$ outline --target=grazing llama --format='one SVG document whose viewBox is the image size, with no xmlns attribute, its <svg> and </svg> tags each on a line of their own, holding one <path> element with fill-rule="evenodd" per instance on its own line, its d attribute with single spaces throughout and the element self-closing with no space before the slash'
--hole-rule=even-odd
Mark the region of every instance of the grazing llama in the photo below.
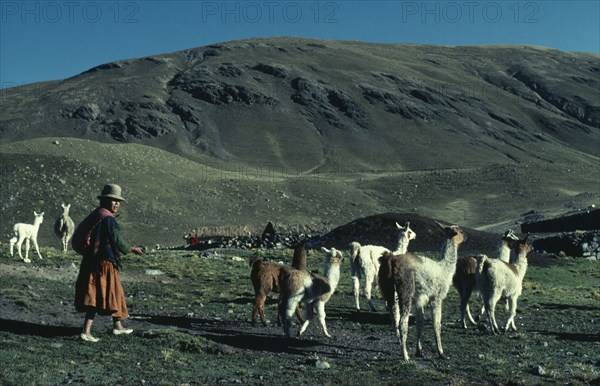
<svg viewBox="0 0 600 386">
<path fill-rule="evenodd" d="M 483 255 L 478 262 L 476 274 L 476 280 L 482 296 L 490 328 L 493 334 L 500 333 L 495 316 L 495 307 L 497 302 L 503 297 L 507 298 L 509 305 L 509 317 L 505 326 L 505 333 L 511 327 L 516 331 L 514 320 L 516 313 L 517 301 L 522 291 L 522 282 L 527 269 L 527 254 L 532 250 L 532 246 L 527 241 L 528 235 L 525 239 L 516 241 L 517 258 L 513 264 L 496 259 L 490 259 Z"/>
<path fill-rule="evenodd" d="M 33 224 L 18 223 L 14 225 L 13 230 L 15 236 L 10 239 L 10 255 L 13 256 L 13 250 L 15 243 L 17 247 L 19 256 L 25 263 L 30 263 L 31 261 L 28 257 L 30 246 L 30 242 L 33 243 L 35 250 L 37 253 L 39 258 L 42 259 L 37 241 L 37 237 L 40 225 L 43 221 L 44 212 L 38 213 L 34 211 L 34 216 L 35 216 Z M 21 252 L 21 246 L 24 240 L 26 243 L 25 250 L 26 254 L 24 259 Z"/>
<path fill-rule="evenodd" d="M 252 313 L 252 324 L 255 325 L 256 315 L 258 313 L 264 327 L 267 325 L 264 314 L 264 307 L 267 296 L 270 292 L 280 293 L 279 276 L 281 270 L 289 270 L 290 266 L 274 263 L 268 263 L 264 262 L 260 259 L 255 259 L 250 262 L 251 270 L 250 278 L 254 289 L 255 295 Z M 292 267 L 301 270 L 306 270 L 307 264 L 307 251 L 305 241 L 295 246 L 292 262 Z M 296 310 L 296 314 L 299 320 L 302 321 L 301 317 L 300 310 Z M 278 318 L 281 313 L 279 309 L 281 304 L 278 305 Z"/>
<path fill-rule="evenodd" d="M 332 247 L 330 251 L 324 247 L 320 249 L 327 254 L 326 260 L 324 266 L 324 274 L 323 276 L 305 271 L 291 269 L 287 271 L 282 271 L 280 275 L 281 293 L 283 312 L 281 316 L 283 323 L 284 333 L 290 338 L 291 316 L 301 302 L 303 303 L 304 313 L 304 321 L 298 332 L 298 336 L 304 333 L 313 317 L 316 312 L 325 336 L 331 338 L 326 326 L 325 317 L 325 305 L 329 300 L 335 291 L 340 279 L 340 268 L 343 258 L 341 252 Z"/>
<path fill-rule="evenodd" d="M 69 215 L 70 204 L 66 205 L 62 204 L 61 205 L 63 209 L 63 214 L 55 222 L 54 227 L 54 231 L 56 235 L 60 238 L 62 244 L 63 252 L 67 252 L 69 242 L 73 235 L 75 228 L 74 222 Z"/>
<path fill-rule="evenodd" d="M 445 358 L 443 351 L 441 339 L 441 327 L 442 303 L 448 292 L 456 266 L 458 247 L 467 237 L 459 226 L 447 226 L 437 223 L 443 229 L 445 237 L 441 245 L 440 260 L 435 260 L 413 254 L 393 255 L 387 252 L 380 258 L 379 281 L 380 289 L 395 322 L 396 332 L 402 346 L 404 360 L 409 360 L 406 344 L 411 303 L 416 307 L 417 332 L 416 357 L 422 357 L 422 346 L 421 341 L 424 324 L 424 309 L 427 305 L 431 305 L 437 351 L 440 358 Z M 393 306 L 396 301 L 398 306 Z M 399 323 L 401 328 L 398 332 Z"/>
<path fill-rule="evenodd" d="M 379 257 L 385 252 L 390 252 L 390 250 L 384 247 L 370 245 L 362 246 L 357 242 L 350 243 L 351 252 L 350 261 L 351 275 L 353 286 L 353 292 L 355 300 L 355 306 L 356 310 L 360 310 L 360 304 L 359 300 L 360 292 L 360 281 L 361 277 L 365 277 L 365 295 L 369 306 L 372 311 L 376 310 L 371 297 L 373 285 L 377 286 L 377 274 L 379 267 Z M 397 230 L 399 231 L 397 249 L 392 253 L 396 255 L 406 253 L 410 240 L 416 239 L 416 233 L 410 229 L 410 223 L 408 222 L 403 227 L 396 223 Z"/>
<path fill-rule="evenodd" d="M 467 316 L 472 325 L 476 323 L 471 314 L 468 303 L 473 291 L 478 291 L 476 284 L 475 274 L 477 267 L 477 258 L 473 256 L 458 257 L 456 271 L 453 277 L 453 284 L 460 296 L 460 301 L 461 321 L 463 328 L 467 328 L 466 320 Z M 510 261 L 510 254 L 515 241 L 519 240 L 512 230 L 508 229 L 502 236 L 498 245 L 498 259 L 507 263 Z M 482 306 L 480 313 L 481 316 L 485 311 L 485 306 Z"/>
</svg>

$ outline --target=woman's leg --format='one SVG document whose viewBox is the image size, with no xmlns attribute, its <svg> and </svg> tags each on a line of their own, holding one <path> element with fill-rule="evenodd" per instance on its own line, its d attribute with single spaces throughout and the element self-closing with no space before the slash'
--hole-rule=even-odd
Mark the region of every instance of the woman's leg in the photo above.
<svg viewBox="0 0 600 386">
<path fill-rule="evenodd" d="M 133 329 L 124 328 L 122 325 L 121 321 L 122 319 L 118 317 L 113 317 L 113 334 L 116 335 L 127 334 L 131 334 L 133 331 Z"/>
<path fill-rule="evenodd" d="M 91 335 L 91 329 L 96 313 L 95 311 L 87 311 L 85 315 L 84 325 L 83 326 L 83 330 L 84 334 L 89 335 Z"/>
</svg>

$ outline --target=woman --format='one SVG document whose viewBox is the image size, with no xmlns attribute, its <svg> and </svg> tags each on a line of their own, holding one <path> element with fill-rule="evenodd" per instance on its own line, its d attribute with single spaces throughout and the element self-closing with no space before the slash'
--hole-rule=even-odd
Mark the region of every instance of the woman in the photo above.
<svg viewBox="0 0 600 386">
<path fill-rule="evenodd" d="M 91 336 L 91 330 L 95 315 L 111 315 L 113 320 L 113 328 L 112 333 L 116 335 L 131 334 L 134 330 L 124 328 L 121 321 L 129 317 L 123 289 L 120 279 L 119 272 L 121 265 L 121 256 L 130 252 L 140 255 L 144 254 L 143 249 L 138 246 L 131 247 L 122 237 L 116 218 L 121 202 L 125 201 L 121 194 L 121 186 L 113 184 L 107 184 L 98 197 L 101 206 L 95 210 L 80 223 L 74 235 L 74 243 L 79 234 L 89 234 L 89 246 L 84 253 L 76 284 L 75 303 L 76 311 L 85 312 L 83 331 L 80 336 L 83 341 L 96 342 L 100 339 Z"/>
</svg>

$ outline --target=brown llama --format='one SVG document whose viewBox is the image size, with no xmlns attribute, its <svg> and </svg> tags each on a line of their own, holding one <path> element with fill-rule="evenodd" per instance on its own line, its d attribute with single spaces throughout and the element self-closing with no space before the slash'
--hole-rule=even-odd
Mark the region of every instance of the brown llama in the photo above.
<svg viewBox="0 0 600 386">
<path fill-rule="evenodd" d="M 456 271 L 453 277 L 453 284 L 460 296 L 460 301 L 461 321 L 463 328 L 467 329 L 466 319 L 467 317 L 472 324 L 476 324 L 471 314 L 468 303 L 473 291 L 478 291 L 475 276 L 477 265 L 477 256 L 460 256 L 457 261 Z M 502 236 L 498 245 L 498 254 L 497 258 L 507 263 L 510 261 L 510 254 L 515 245 L 515 241 L 519 240 L 512 230 L 508 229 Z M 480 317 L 485 311 L 485 305 L 480 310 Z"/>
<path fill-rule="evenodd" d="M 263 262 L 262 259 L 255 259 L 250 262 L 251 272 L 250 277 L 254 290 L 255 296 L 253 304 L 252 317 L 252 324 L 255 325 L 256 315 L 258 313 L 264 327 L 267 325 L 264 314 L 264 307 L 267 296 L 270 292 L 280 293 L 279 277 L 281 272 L 293 268 L 301 270 L 306 270 L 307 264 L 307 250 L 305 240 L 294 248 L 294 254 L 292 260 L 292 267 L 285 265 L 274 263 Z M 278 307 L 278 324 L 282 323 L 279 319 L 281 305 L 279 302 Z M 296 315 L 301 322 L 302 320 L 300 310 L 296 310 Z"/>
<path fill-rule="evenodd" d="M 291 317 L 294 311 L 298 312 L 299 304 L 304 303 L 304 320 L 297 334 L 299 336 L 303 334 L 316 313 L 324 334 L 326 337 L 331 338 L 326 326 L 325 317 L 326 319 L 325 306 L 335 291 L 339 282 L 340 276 L 340 268 L 343 258 L 342 253 L 334 248 L 330 250 L 323 247 L 320 249 L 327 254 L 325 262 L 323 275 L 294 269 L 282 270 L 280 275 L 281 299 L 280 317 L 283 321 L 283 327 L 285 335 L 290 336 Z"/>
<path fill-rule="evenodd" d="M 409 357 L 406 346 L 410 308 L 413 303 L 416 310 L 417 330 L 416 357 L 422 357 L 422 333 L 425 322 L 424 315 L 426 305 L 431 305 L 436 345 L 439 358 L 446 358 L 442 347 L 441 332 L 442 303 L 447 295 L 456 267 L 458 246 L 467 238 L 460 226 L 447 226 L 437 223 L 444 232 L 444 239 L 442 243 L 439 261 L 408 253 L 396 256 L 386 252 L 380 258 L 380 265 L 378 277 L 380 289 L 395 322 L 396 332 L 402 346 L 404 360 L 408 361 Z"/>
</svg>

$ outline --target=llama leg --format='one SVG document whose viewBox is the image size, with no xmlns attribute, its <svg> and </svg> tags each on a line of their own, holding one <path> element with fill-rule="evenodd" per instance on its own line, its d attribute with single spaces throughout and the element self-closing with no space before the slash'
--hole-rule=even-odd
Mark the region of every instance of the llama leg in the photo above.
<svg viewBox="0 0 600 386">
<path fill-rule="evenodd" d="M 371 298 L 373 281 L 374 281 L 374 275 L 372 274 L 367 274 L 366 276 L 365 289 L 365 295 L 367 299 L 368 304 L 371 310 L 372 311 L 376 311 L 376 309 L 373 302 Z"/>
<path fill-rule="evenodd" d="M 415 357 L 423 357 L 421 340 L 424 327 L 424 309 L 420 306 L 416 306 L 416 332 L 417 336 L 416 347 L 416 352 Z"/>
<path fill-rule="evenodd" d="M 261 294 L 257 294 L 255 297 L 253 304 L 252 317 L 252 324 L 255 325 L 255 322 L 257 313 L 258 313 L 262 323 L 263 323 L 263 326 L 266 326 L 266 323 L 264 319 L 264 304 L 266 299 L 266 295 Z"/>
<path fill-rule="evenodd" d="M 314 313 L 314 304 L 310 303 L 305 303 L 304 316 L 304 321 L 298 333 L 298 337 L 304 333 L 313 317 Z"/>
<path fill-rule="evenodd" d="M 17 241 L 17 237 L 14 237 L 10 239 L 10 256 L 13 257 L 14 255 L 14 246 Z"/>
<path fill-rule="evenodd" d="M 398 338 L 400 335 L 399 329 L 400 317 L 400 309 L 397 301 L 394 301 L 390 309 L 390 313 L 392 314 L 392 328 Z"/>
<path fill-rule="evenodd" d="M 36 251 L 39 258 L 40 259 L 42 259 L 42 257 L 40 253 L 38 244 L 37 239 L 37 238 L 32 239 L 32 240 L 35 250 Z"/>
<path fill-rule="evenodd" d="M 460 301 L 461 321 L 462 327 L 467 330 L 466 320 L 467 314 L 470 320 L 472 320 L 472 318 L 469 311 L 469 307 L 467 299 L 464 293 L 462 292 L 458 295 L 460 295 Z"/>
<path fill-rule="evenodd" d="M 463 328 L 467 329 L 465 316 L 467 317 L 472 324 L 476 324 L 472 316 L 470 311 L 468 302 L 471 296 L 472 292 L 472 288 L 467 287 L 463 287 L 463 291 L 461 294 L 461 316 L 462 320 Z"/>
<path fill-rule="evenodd" d="M 410 359 L 408 353 L 406 344 L 407 342 L 408 329 L 409 315 L 409 307 L 407 306 L 400 311 L 401 315 L 400 323 L 401 325 L 400 335 L 399 339 L 402 346 L 403 354 L 403 358 L 406 362 Z"/>
<path fill-rule="evenodd" d="M 360 310 L 359 300 L 360 282 L 358 277 L 356 276 L 352 276 L 353 288 L 353 293 L 355 300 L 355 304 L 356 310 Z"/>
<path fill-rule="evenodd" d="M 432 302 L 432 315 L 434 330 L 435 337 L 438 355 L 441 359 L 448 359 L 443 352 L 441 337 L 441 329 L 442 307 L 442 301 L 438 302 Z"/>
<path fill-rule="evenodd" d="M 284 333 L 289 337 L 291 336 L 290 332 L 291 320 L 293 314 L 299 303 L 300 297 L 290 297 L 285 303 L 285 308 L 283 318 L 283 323 Z"/>
<path fill-rule="evenodd" d="M 18 240 L 16 243 L 16 247 L 18 252 L 18 254 L 21 260 L 25 261 L 22 254 L 22 247 L 23 241 L 26 239 L 18 237 L 20 238 Z"/>
<path fill-rule="evenodd" d="M 480 301 L 481 305 L 478 315 L 479 324 L 483 319 L 484 315 L 486 311 L 485 302 L 482 296 L 480 294 Z"/>
<path fill-rule="evenodd" d="M 302 303 L 299 303 L 295 311 L 295 314 L 299 322 L 299 323 L 303 323 L 304 320 L 302 316 Z"/>
<path fill-rule="evenodd" d="M 317 304 L 317 315 L 319 319 L 321 326 L 326 337 L 331 338 L 331 336 L 328 332 L 326 325 L 325 303 L 320 301 Z"/>
<path fill-rule="evenodd" d="M 514 319 L 516 315 L 516 309 L 517 305 L 516 298 L 512 297 L 508 298 L 507 297 L 507 301 L 510 305 L 510 315 L 508 319 L 504 330 L 505 330 L 506 333 L 512 325 L 513 330 L 516 331 L 516 327 L 514 321 Z"/>
<path fill-rule="evenodd" d="M 24 261 L 26 262 L 30 262 L 30 258 L 29 260 L 28 255 L 30 247 L 30 240 L 31 239 L 27 238 L 25 240 L 25 257 Z"/>
<path fill-rule="evenodd" d="M 493 297 L 487 302 L 486 307 L 488 315 L 488 319 L 492 333 L 495 335 L 499 333 L 499 330 L 496 322 L 495 313 L 495 307 L 498 300 L 497 298 Z"/>
<path fill-rule="evenodd" d="M 476 323 L 470 311 L 470 308 L 468 303 L 467 303 L 465 308 L 466 314 L 467 317 L 472 324 L 475 325 Z M 466 323 L 463 319 L 463 327 L 466 328 Z"/>
</svg>

